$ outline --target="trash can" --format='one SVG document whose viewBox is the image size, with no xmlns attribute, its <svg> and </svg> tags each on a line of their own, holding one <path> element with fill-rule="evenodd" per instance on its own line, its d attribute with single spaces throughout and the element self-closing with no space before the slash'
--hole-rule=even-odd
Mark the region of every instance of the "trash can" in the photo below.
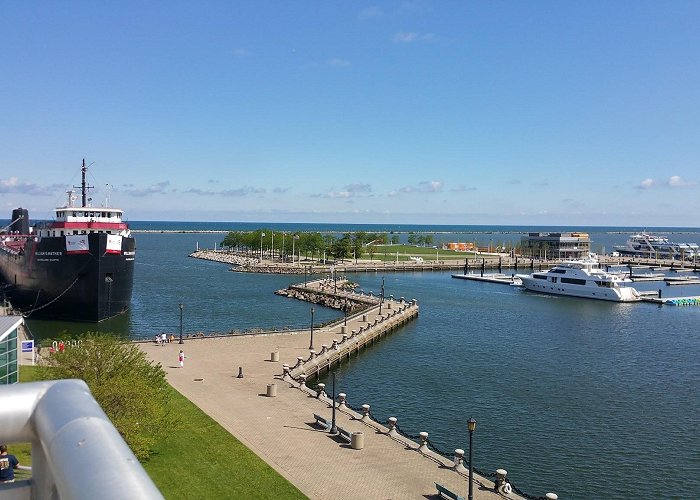
<svg viewBox="0 0 700 500">
<path fill-rule="evenodd" d="M 364 448 L 364 433 L 362 432 L 353 432 L 351 435 L 351 448 L 356 450 L 360 450 Z"/>
<path fill-rule="evenodd" d="M 276 384 L 272 383 L 274 384 L 268 384 L 267 387 L 267 397 L 276 397 L 277 393 L 277 388 Z"/>
<path fill-rule="evenodd" d="M 277 351 L 271 353 L 271 361 L 274 362 L 278 362 L 279 360 L 279 352 Z"/>
</svg>

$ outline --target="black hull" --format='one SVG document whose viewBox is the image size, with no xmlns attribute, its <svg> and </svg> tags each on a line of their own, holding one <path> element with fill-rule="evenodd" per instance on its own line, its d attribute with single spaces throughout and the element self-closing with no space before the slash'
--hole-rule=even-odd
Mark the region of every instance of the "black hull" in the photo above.
<svg viewBox="0 0 700 500">
<path fill-rule="evenodd" d="M 107 233 L 94 233 L 88 235 L 89 253 L 67 253 L 65 237 L 45 237 L 36 241 L 29 239 L 19 254 L 14 254 L 3 249 L 0 253 L 0 278 L 5 282 L 4 291 L 14 308 L 31 318 L 38 318 L 90 322 L 98 322 L 120 314 L 129 309 L 132 295 L 135 242 L 134 238 L 122 238 L 121 253 L 107 253 Z"/>
</svg>

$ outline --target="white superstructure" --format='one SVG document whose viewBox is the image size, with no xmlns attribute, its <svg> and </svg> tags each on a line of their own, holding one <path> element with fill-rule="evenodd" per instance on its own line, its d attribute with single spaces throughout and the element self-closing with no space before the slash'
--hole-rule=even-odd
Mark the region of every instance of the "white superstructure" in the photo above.
<svg viewBox="0 0 700 500">
<path fill-rule="evenodd" d="M 700 247 L 695 243 L 678 243 L 670 241 L 668 238 L 647 233 L 640 233 L 630 236 L 625 245 L 616 245 L 613 250 L 624 256 L 634 256 L 659 259 L 693 260 L 700 256 Z"/>
<path fill-rule="evenodd" d="M 566 261 L 557 265 L 545 272 L 534 272 L 528 275 L 517 275 L 523 286 L 529 290 L 544 293 L 579 297 L 620 302 L 628 302 L 641 300 L 640 296 L 636 289 L 627 285 L 628 281 L 617 275 L 608 273 L 599 268 L 597 260 L 590 258 L 581 260 Z"/>
</svg>

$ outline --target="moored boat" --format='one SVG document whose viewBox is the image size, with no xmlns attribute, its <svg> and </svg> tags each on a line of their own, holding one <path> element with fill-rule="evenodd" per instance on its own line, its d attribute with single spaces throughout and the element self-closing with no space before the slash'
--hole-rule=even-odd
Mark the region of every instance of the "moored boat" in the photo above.
<svg viewBox="0 0 700 500">
<path fill-rule="evenodd" d="M 700 257 L 700 246 L 696 243 L 678 243 L 670 241 L 668 238 L 644 232 L 630 236 L 625 245 L 618 245 L 614 246 L 614 251 L 622 256 L 642 257 L 652 259 L 667 259 L 691 261 Z"/>
<path fill-rule="evenodd" d="M 26 316 L 64 320 L 98 322 L 127 311 L 130 307 L 133 283 L 133 272 L 135 253 L 135 241 L 127 224 L 122 220 L 123 210 L 115 208 L 90 206 L 88 196 L 89 186 L 86 181 L 87 166 L 82 162 L 81 206 L 75 206 L 76 198 L 73 191 L 69 191 L 66 206 L 55 208 L 55 220 L 30 226 L 28 210 L 20 208 L 13 210 L 11 223 L 0 236 L 0 278 L 4 282 L 3 290 L 13 306 Z"/>
<path fill-rule="evenodd" d="M 627 285 L 629 281 L 616 274 L 609 273 L 599 268 L 597 260 L 592 258 L 566 261 L 556 265 L 547 271 L 534 272 L 528 275 L 517 275 L 526 289 L 537 292 L 551 294 L 620 302 L 629 302 L 642 300 L 640 294 L 632 287 Z"/>
</svg>

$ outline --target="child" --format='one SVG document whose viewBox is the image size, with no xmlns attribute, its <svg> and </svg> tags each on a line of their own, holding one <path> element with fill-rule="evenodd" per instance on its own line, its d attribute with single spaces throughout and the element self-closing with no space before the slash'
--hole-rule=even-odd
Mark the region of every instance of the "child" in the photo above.
<svg viewBox="0 0 700 500">
<path fill-rule="evenodd" d="M 183 350 L 180 350 L 179 352 L 178 359 L 180 364 L 180 368 L 183 368 L 184 366 L 184 358 L 185 358 Z"/>
</svg>

